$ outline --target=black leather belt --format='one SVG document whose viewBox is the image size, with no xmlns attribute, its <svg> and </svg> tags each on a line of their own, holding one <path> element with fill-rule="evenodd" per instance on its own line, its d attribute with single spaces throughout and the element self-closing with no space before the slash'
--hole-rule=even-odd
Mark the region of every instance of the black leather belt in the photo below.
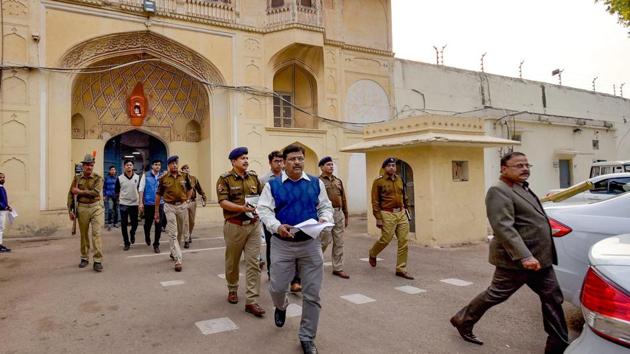
<svg viewBox="0 0 630 354">
<path fill-rule="evenodd" d="M 283 237 L 276 233 L 273 233 L 273 236 L 278 238 L 284 241 L 293 242 L 301 242 L 311 240 L 312 238 L 305 233 L 301 231 L 298 231 L 294 236 L 293 238 Z"/>
</svg>

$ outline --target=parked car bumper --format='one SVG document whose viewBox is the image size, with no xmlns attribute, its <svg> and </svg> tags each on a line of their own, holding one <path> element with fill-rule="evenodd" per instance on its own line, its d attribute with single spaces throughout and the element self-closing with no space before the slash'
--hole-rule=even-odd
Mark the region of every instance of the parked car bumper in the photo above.
<svg viewBox="0 0 630 354">
<path fill-rule="evenodd" d="M 583 331 L 579 337 L 574 340 L 564 352 L 566 354 L 626 354 L 630 353 L 630 349 L 624 347 L 599 336 L 592 331 L 588 325 L 584 325 Z"/>
</svg>

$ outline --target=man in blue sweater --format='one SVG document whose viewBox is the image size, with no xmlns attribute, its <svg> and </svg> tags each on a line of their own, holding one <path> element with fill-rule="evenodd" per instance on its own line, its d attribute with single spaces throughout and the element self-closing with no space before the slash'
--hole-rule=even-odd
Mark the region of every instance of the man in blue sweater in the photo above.
<svg viewBox="0 0 630 354">
<path fill-rule="evenodd" d="M 7 218 L 7 214 L 13 210 L 8 203 L 8 199 L 6 191 L 4 187 L 5 179 L 5 175 L 2 173 L 0 173 L 0 253 L 7 253 L 12 251 L 3 245 L 3 234 L 5 225 Z"/>
<path fill-rule="evenodd" d="M 318 177 L 307 175 L 304 171 L 304 148 L 298 145 L 289 145 L 283 151 L 285 169 L 280 176 L 271 178 L 265 185 L 257 206 L 257 211 L 265 225 L 272 234 L 271 243 L 271 280 L 269 288 L 272 299 L 276 308 L 274 318 L 276 326 L 282 327 L 285 322 L 288 303 L 287 295 L 290 283 L 294 276 L 296 261 L 302 282 L 303 306 L 300 328 L 298 334 L 304 354 L 318 353 L 314 341 L 316 335 L 321 305 L 319 295 L 323 273 L 323 257 L 320 240 L 313 238 L 301 231 L 297 231 L 291 227 L 309 219 L 314 219 L 320 222 L 333 222 L 333 209 L 322 181 Z"/>
<path fill-rule="evenodd" d="M 111 227 L 118 227 L 118 196 L 115 189 L 117 179 L 118 179 L 116 168 L 114 165 L 110 165 L 107 177 L 106 175 L 104 179 L 103 193 L 105 210 L 105 222 L 107 230 L 111 230 Z"/>
</svg>

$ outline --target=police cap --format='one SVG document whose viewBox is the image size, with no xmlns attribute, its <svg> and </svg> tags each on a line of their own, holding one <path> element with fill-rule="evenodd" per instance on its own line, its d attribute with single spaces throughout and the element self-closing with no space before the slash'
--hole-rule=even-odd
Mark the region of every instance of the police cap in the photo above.
<svg viewBox="0 0 630 354">
<path fill-rule="evenodd" d="M 388 164 L 392 163 L 396 163 L 397 162 L 396 158 L 392 157 L 389 157 L 385 159 L 382 164 L 382 168 L 385 168 Z"/>
<path fill-rule="evenodd" d="M 319 161 L 318 166 L 320 167 L 324 165 L 329 162 L 331 162 L 333 161 L 331 157 L 330 156 L 326 156 Z"/>
<path fill-rule="evenodd" d="M 229 160 L 234 160 L 239 158 L 240 156 L 248 154 L 248 148 L 246 147 L 237 147 L 230 152 L 229 156 Z"/>
</svg>

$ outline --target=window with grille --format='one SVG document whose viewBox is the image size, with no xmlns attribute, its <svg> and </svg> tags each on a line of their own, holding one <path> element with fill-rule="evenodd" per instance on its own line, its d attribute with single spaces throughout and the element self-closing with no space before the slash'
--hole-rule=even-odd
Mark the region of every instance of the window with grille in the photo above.
<svg viewBox="0 0 630 354">
<path fill-rule="evenodd" d="M 306 7 L 311 7 L 313 6 L 312 1 L 313 0 L 300 0 L 300 2 L 299 2 L 301 6 Z"/>
<path fill-rule="evenodd" d="M 274 96 L 273 100 L 274 118 L 274 127 L 283 127 L 288 128 L 292 127 L 293 119 L 293 107 L 290 105 L 293 103 L 293 99 L 292 95 L 288 93 L 276 92 L 280 97 Z"/>
</svg>

